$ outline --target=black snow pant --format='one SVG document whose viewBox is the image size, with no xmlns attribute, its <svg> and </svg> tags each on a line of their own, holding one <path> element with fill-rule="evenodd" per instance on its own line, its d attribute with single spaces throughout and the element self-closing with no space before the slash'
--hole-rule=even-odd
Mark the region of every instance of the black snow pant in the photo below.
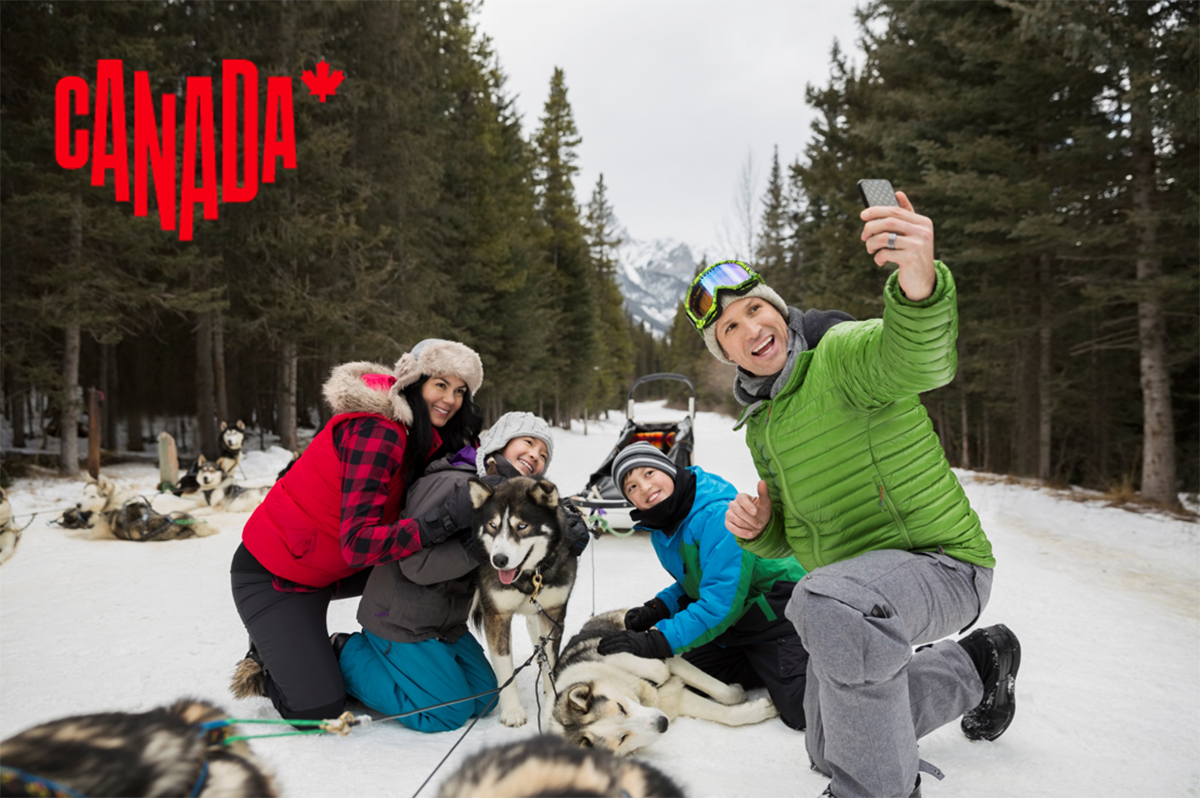
<svg viewBox="0 0 1200 798">
<path fill-rule="evenodd" d="M 272 583 L 274 577 L 242 544 L 235 553 L 231 569 L 233 599 L 251 640 L 263 661 L 266 690 L 279 714 L 286 719 L 333 719 L 344 711 L 346 696 L 340 667 L 330 642 L 326 619 L 330 600 L 361 596 L 371 569 L 367 569 L 316 592 L 286 592 L 275 590 Z"/>
<path fill-rule="evenodd" d="M 762 687 L 766 688 L 785 725 L 797 730 L 805 730 L 804 698 L 808 657 L 793 624 L 784 617 L 783 612 L 795 583 L 776 583 L 767 599 L 773 610 L 777 605 L 776 620 L 767 620 L 758 607 L 753 607 L 732 627 L 713 641 L 684 653 L 682 657 L 722 682 L 740 684 L 747 690 Z"/>
</svg>

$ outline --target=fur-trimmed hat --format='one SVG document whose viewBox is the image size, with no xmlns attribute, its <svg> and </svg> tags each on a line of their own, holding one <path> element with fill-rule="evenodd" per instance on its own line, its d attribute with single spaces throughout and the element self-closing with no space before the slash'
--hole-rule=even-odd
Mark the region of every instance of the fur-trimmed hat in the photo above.
<svg viewBox="0 0 1200 798">
<path fill-rule="evenodd" d="M 476 459 L 477 471 L 482 478 L 486 473 L 486 461 L 489 456 L 504 449 L 511 440 L 520 437 L 534 437 L 544 442 L 547 449 L 547 459 L 543 474 L 548 468 L 553 456 L 554 445 L 549 424 L 533 413 L 518 411 L 503 414 L 481 437 Z"/>
<path fill-rule="evenodd" d="M 642 441 L 637 441 L 627 446 L 618 453 L 612 464 L 612 472 L 615 484 L 624 496 L 624 479 L 633 469 L 645 467 L 655 468 L 669 474 L 673 480 L 677 473 L 677 466 L 661 450 L 649 443 Z"/>
<path fill-rule="evenodd" d="M 457 377 L 465 382 L 472 395 L 477 393 L 482 383 L 483 371 L 481 360 L 476 352 L 462 343 L 440 339 L 430 339 L 421 341 L 397 361 L 394 372 L 396 383 L 392 391 L 400 390 L 417 381 L 421 375 L 430 376 L 440 375 Z"/>
<path fill-rule="evenodd" d="M 400 358 L 393 369 L 378 363 L 363 361 L 350 362 L 335 367 L 323 387 L 323 395 L 335 414 L 350 412 L 367 412 L 379 414 L 405 424 L 413 423 L 412 411 L 402 391 L 422 376 L 447 375 L 463 379 L 473 395 L 482 384 L 483 370 L 479 356 L 465 344 L 439 339 L 425 339 Z"/>
<path fill-rule="evenodd" d="M 761 280 L 748 291 L 739 294 L 729 290 L 719 291 L 717 299 L 722 313 L 730 304 L 741 299 L 749 297 L 757 297 L 761 298 L 770 304 L 787 320 L 789 313 L 788 307 L 779 294 Z M 719 312 L 717 317 L 710 325 L 700 332 L 708 349 L 719 361 L 731 365 L 736 365 L 725 353 L 716 338 L 717 322 L 721 316 Z"/>
</svg>

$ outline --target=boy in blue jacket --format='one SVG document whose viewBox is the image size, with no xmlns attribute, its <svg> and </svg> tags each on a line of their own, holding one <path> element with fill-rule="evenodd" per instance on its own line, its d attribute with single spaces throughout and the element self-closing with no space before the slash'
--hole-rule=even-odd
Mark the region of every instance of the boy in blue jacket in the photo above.
<svg viewBox="0 0 1200 798">
<path fill-rule="evenodd" d="M 624 631 L 605 637 L 598 646 L 601 654 L 624 652 L 651 659 L 680 655 L 717 679 L 750 689 L 765 686 L 784 723 L 800 731 L 806 727 L 803 706 L 807 657 L 793 625 L 783 615 L 795 584 L 807 573 L 794 558 L 763 559 L 742 549 L 725 527 L 725 513 L 738 491 L 728 482 L 695 466 L 681 470 L 656 447 L 639 441 L 620 451 L 613 463 L 613 478 L 634 506 L 635 529 L 648 529 L 659 561 L 675 581 L 644 605 L 627 611 Z"/>
</svg>

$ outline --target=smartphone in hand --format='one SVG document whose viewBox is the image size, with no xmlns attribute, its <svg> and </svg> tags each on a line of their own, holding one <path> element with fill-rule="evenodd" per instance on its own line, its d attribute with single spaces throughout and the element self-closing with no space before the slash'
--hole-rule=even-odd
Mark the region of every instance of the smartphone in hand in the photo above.
<svg viewBox="0 0 1200 798">
<path fill-rule="evenodd" d="M 889 180 L 883 179 L 860 179 L 857 184 L 859 192 L 865 207 L 880 206 L 899 206 L 894 189 Z"/>
</svg>

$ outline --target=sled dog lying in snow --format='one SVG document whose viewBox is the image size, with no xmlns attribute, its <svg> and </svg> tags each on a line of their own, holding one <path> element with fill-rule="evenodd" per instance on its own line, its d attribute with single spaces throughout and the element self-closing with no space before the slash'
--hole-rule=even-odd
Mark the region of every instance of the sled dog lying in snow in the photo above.
<svg viewBox="0 0 1200 798">
<path fill-rule="evenodd" d="M 468 483 L 474 510 L 472 519 L 473 533 L 488 555 L 490 565 L 478 568 L 478 588 L 471 612 L 472 622 L 484 631 L 493 667 L 500 685 L 507 681 L 514 672 L 511 641 L 513 615 L 525 615 L 528 633 L 535 647 L 541 637 L 549 638 L 546 652 L 550 668 L 554 666 L 560 646 L 567 602 L 576 578 L 577 559 L 571 556 L 560 513 L 558 491 L 552 482 L 522 476 L 511 478 L 494 488 L 473 477 Z M 528 720 L 515 682 L 499 692 L 500 719 L 505 726 L 521 726 Z M 544 686 L 548 697 L 553 695 L 548 680 Z"/>
<path fill-rule="evenodd" d="M 220 426 L 221 432 L 220 442 L 221 452 L 215 462 L 225 475 L 228 482 L 232 483 L 234 479 L 234 472 L 241 462 L 245 433 L 245 425 L 240 419 L 233 427 L 222 421 Z M 178 485 L 172 492 L 177 496 L 193 496 L 199 489 L 197 474 L 204 459 L 202 455 L 181 478 Z"/>
<path fill-rule="evenodd" d="M 196 478 L 199 487 L 196 495 L 199 508 L 210 508 L 214 511 L 233 512 L 243 512 L 252 510 L 261 503 L 271 487 L 243 488 L 233 483 L 232 479 L 221 468 L 218 461 L 209 461 L 200 454 Z"/>
<path fill-rule="evenodd" d="M 219 796 L 278 796 L 278 788 L 244 740 L 225 744 L 225 738 L 234 734 L 230 727 L 206 729 L 201 724 L 226 719 L 225 712 L 204 701 L 187 699 L 142 713 L 115 712 L 68 717 L 36 726 L 0 742 L 0 758 L 6 770 L 3 779 L 4 794 L 48 795 L 60 793 L 37 791 L 37 779 L 49 780 L 83 795 L 156 796 L 176 795 Z M 9 772 L 12 767 L 24 773 Z"/>
<path fill-rule="evenodd" d="M 633 759 L 618 759 L 606 751 L 597 749 L 586 750 L 575 747 L 552 735 L 540 735 L 504 745 L 486 748 L 466 759 L 455 773 L 442 784 L 438 793 L 439 798 L 494 798 L 500 796 L 626 796 L 630 798 L 670 798 L 683 795 L 681 788 L 670 778 L 654 767 Z"/>
<path fill-rule="evenodd" d="M 219 530 L 185 512 L 157 513 L 144 498 L 131 496 L 119 489 L 117 485 L 103 476 L 96 479 L 89 474 L 83 492 L 83 496 L 76 504 L 74 510 L 64 514 L 63 525 L 72 528 L 91 528 L 93 538 L 98 539 L 110 536 L 120 539 L 138 541 L 160 541 L 192 538 L 216 534 Z"/>
<path fill-rule="evenodd" d="M 678 656 L 664 660 L 640 658 L 628 653 L 601 655 L 596 650 L 601 637 L 623 630 L 626 610 L 615 610 L 590 618 L 564 648 L 552 678 L 559 695 L 548 709 L 549 727 L 576 745 L 606 749 L 618 755 L 626 755 L 654 742 L 678 715 L 716 721 L 731 727 L 762 722 L 778 714 L 768 697 L 747 702 L 743 687 L 723 683 Z M 708 697 L 689 690 L 689 686 L 703 692 Z"/>
<path fill-rule="evenodd" d="M 16 526 L 13 520 L 13 514 L 11 505 L 8 500 L 6 491 L 0 487 L 0 565 L 8 560 L 13 554 L 20 539 L 22 530 Z"/>
</svg>

